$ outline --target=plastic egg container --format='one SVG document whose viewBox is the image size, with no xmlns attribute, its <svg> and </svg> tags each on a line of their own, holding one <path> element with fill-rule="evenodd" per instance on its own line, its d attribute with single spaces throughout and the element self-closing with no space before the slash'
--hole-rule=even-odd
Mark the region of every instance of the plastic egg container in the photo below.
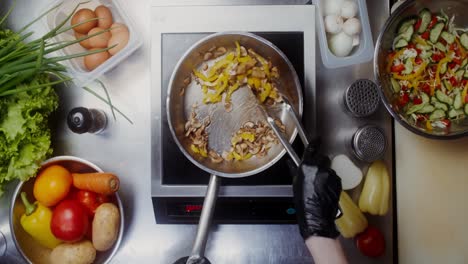
<svg viewBox="0 0 468 264">
<path fill-rule="evenodd" d="M 373 58 L 374 48 L 367 10 L 366 1 L 364 0 L 351 0 L 356 3 L 358 8 L 356 18 L 360 20 L 361 28 L 359 35 L 358 43 L 347 56 L 341 57 L 334 55 L 330 49 L 330 45 L 325 26 L 325 13 L 324 8 L 327 1 L 334 1 L 332 0 L 315 0 L 314 3 L 317 7 L 317 23 L 318 27 L 317 34 L 318 34 L 320 50 L 323 63 L 327 68 L 336 68 L 367 62 Z M 342 3 L 342 0 L 338 1 Z"/>
<path fill-rule="evenodd" d="M 137 30 L 134 23 L 124 11 L 125 9 L 120 1 L 116 0 L 93 0 L 88 2 L 84 2 L 78 7 L 77 11 L 84 8 L 88 8 L 93 10 L 98 6 L 103 5 L 110 9 L 112 13 L 114 23 L 121 23 L 126 25 L 130 33 L 129 40 L 126 46 L 120 51 L 93 70 L 88 72 L 84 65 L 83 57 L 74 58 L 63 62 L 68 68 L 68 73 L 74 78 L 73 80 L 76 85 L 81 87 L 87 85 L 117 65 L 131 54 L 142 45 L 142 40 L 141 36 Z M 38 16 L 53 7 L 60 4 L 60 6 L 46 15 L 42 20 L 48 31 L 52 30 L 71 14 L 80 1 L 68 0 L 60 0 L 54 2 L 44 10 L 37 14 Z M 88 51 L 77 43 L 56 52 L 58 56 L 65 55 L 70 55 Z M 70 41 L 77 40 L 72 29 L 60 34 L 54 38 L 54 42 L 65 41 Z M 63 26 L 69 28 L 71 19 Z"/>
</svg>

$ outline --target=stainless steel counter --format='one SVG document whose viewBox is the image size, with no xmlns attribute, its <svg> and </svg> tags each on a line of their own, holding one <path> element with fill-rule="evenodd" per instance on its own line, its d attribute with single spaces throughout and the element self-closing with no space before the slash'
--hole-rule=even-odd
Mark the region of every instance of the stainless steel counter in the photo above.
<svg viewBox="0 0 468 264">
<path fill-rule="evenodd" d="M 126 2 L 127 11 L 134 20 L 144 36 L 144 46 L 122 64 L 101 78 L 109 89 L 114 103 L 134 121 L 134 126 L 119 117 L 117 122 L 111 122 L 108 132 L 102 136 L 72 134 L 65 126 L 64 117 L 70 108 L 78 105 L 101 108 L 109 113 L 108 108 L 91 95 L 76 87 L 65 87 L 60 90 L 62 105 L 59 112 L 55 145 L 55 154 L 75 155 L 92 161 L 106 171 L 112 171 L 121 176 L 121 194 L 124 202 L 126 223 L 124 238 L 120 249 L 112 263 L 170 263 L 182 256 L 189 254 L 197 227 L 193 225 L 156 225 L 151 201 L 150 124 L 154 117 L 150 116 L 150 37 L 150 0 Z M 301 238 L 295 225 L 220 225 L 213 228 L 207 247 L 207 257 L 214 263 L 310 263 L 312 260 Z M 344 153 L 344 141 L 356 129 L 355 122 L 348 117 L 349 122 L 342 124 L 340 129 L 335 129 L 337 125 L 330 121 L 345 115 L 339 105 L 344 89 L 357 78 L 374 78 L 371 63 L 333 70 L 324 68 L 317 48 L 316 52 L 318 124 L 319 134 L 323 134 L 326 148 L 330 154 Z M 392 216 L 383 218 L 369 218 L 370 222 L 385 228 L 384 233 L 387 240 L 386 254 L 383 259 L 373 260 L 360 256 L 350 239 L 343 244 L 352 263 L 393 263 L 393 246 L 391 242 L 392 234 Z M 11 240 L 8 221 L 8 209 L 11 192 L 7 192 L 0 200 L 0 231 L 6 238 L 6 252 L 2 255 L 2 244 L 0 240 L 0 263 L 22 263 Z M 17 0 L 17 6 L 8 22 L 11 27 L 18 29 L 52 1 L 48 0 L 38 1 Z M 389 13 L 388 1 L 367 1 L 374 40 Z M 302 4 L 306 1 L 249 1 L 245 0 L 223 1 L 195 1 L 201 4 L 245 4 L 249 3 Z M 391 136 L 391 126 L 390 119 L 381 107 L 378 117 L 386 119 L 385 129 L 387 136 Z M 195 4 L 194 1 L 153 1 L 159 5 Z M 386 160 L 391 163 L 391 151 L 386 152 Z M 331 100 L 331 104 L 320 103 Z M 40 33 L 40 26 L 34 28 Z M 7 190 L 12 191 L 13 183 Z"/>
</svg>

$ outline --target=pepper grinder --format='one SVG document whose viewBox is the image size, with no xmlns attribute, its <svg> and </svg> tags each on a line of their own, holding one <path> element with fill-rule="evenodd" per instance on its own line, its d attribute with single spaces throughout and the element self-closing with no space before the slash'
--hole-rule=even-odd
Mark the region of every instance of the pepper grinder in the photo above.
<svg viewBox="0 0 468 264">
<path fill-rule="evenodd" d="M 76 107 L 71 110 L 68 115 L 67 120 L 67 124 L 70 130 L 78 134 L 89 133 L 96 134 L 100 134 L 106 129 L 107 125 L 107 117 L 104 111 L 98 109 L 94 109 L 90 108 L 90 109 L 83 107 Z"/>
</svg>

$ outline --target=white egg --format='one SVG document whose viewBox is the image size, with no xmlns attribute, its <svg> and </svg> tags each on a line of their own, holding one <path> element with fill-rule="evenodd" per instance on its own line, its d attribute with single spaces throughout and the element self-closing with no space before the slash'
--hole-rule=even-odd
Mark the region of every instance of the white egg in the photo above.
<svg viewBox="0 0 468 264">
<path fill-rule="evenodd" d="M 324 24 L 326 32 L 334 34 L 339 33 L 342 29 L 343 24 L 343 20 L 340 16 L 334 15 L 327 15 L 324 20 Z"/>
<path fill-rule="evenodd" d="M 355 18 L 351 18 L 347 20 L 346 21 L 343 25 L 343 31 L 350 36 L 352 36 L 360 33 L 361 31 L 361 23 L 359 19 Z"/>
<path fill-rule="evenodd" d="M 341 7 L 344 0 L 323 0 L 322 2 L 324 5 L 324 11 L 323 9 L 324 14 L 323 14 L 324 16 L 331 15 L 340 15 L 341 11 Z"/>
<path fill-rule="evenodd" d="M 342 2 L 341 7 L 341 16 L 344 18 L 352 18 L 356 16 L 358 12 L 358 7 L 356 2 L 350 0 L 346 0 Z"/>
<path fill-rule="evenodd" d="M 328 41 L 330 50 L 335 56 L 342 57 L 348 56 L 353 47 L 353 40 L 350 36 L 343 32 L 339 33 L 331 36 Z"/>
</svg>

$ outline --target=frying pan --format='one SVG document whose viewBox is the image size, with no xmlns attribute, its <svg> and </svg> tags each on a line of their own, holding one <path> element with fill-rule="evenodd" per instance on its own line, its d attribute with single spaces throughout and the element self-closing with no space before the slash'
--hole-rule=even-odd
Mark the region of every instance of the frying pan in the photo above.
<svg viewBox="0 0 468 264">
<path fill-rule="evenodd" d="M 242 32 L 223 32 L 210 35 L 195 43 L 182 57 L 177 64 L 169 82 L 166 109 L 171 133 L 178 147 L 189 160 L 201 169 L 211 174 L 201 214 L 195 242 L 190 257 L 181 258 L 175 263 L 209 263 L 204 254 L 209 229 L 220 184 L 220 177 L 237 178 L 250 176 L 258 173 L 268 168 L 277 162 L 287 152 L 279 143 L 270 148 L 265 156 L 261 158 L 255 156 L 247 160 L 217 163 L 212 162 L 210 158 L 205 158 L 191 150 L 190 146 L 192 142 L 185 135 L 185 124 L 194 110 L 197 114 L 197 118 L 201 121 L 209 116 L 212 123 L 205 129 L 208 133 L 208 148 L 220 153 L 231 148 L 231 137 L 246 121 L 267 121 L 267 116 L 281 120 L 285 127 L 283 139 L 288 143 L 292 143 L 297 135 L 297 118 L 293 113 L 302 116 L 303 100 L 301 86 L 297 75 L 292 65 L 284 54 L 270 42 L 254 34 Z M 277 87 L 279 91 L 289 101 L 290 107 L 284 107 L 282 104 L 270 107 L 260 107 L 255 96 L 248 87 L 242 87 L 232 94 L 232 111 L 227 112 L 223 103 L 207 104 L 202 103 L 203 94 L 200 85 L 193 80 L 187 85 L 187 77 L 191 76 L 193 70 L 202 68 L 204 54 L 214 46 L 219 47 L 224 47 L 229 51 L 234 49 L 236 40 L 247 49 L 251 48 L 257 53 L 265 58 L 278 68 L 280 77 Z"/>
</svg>

